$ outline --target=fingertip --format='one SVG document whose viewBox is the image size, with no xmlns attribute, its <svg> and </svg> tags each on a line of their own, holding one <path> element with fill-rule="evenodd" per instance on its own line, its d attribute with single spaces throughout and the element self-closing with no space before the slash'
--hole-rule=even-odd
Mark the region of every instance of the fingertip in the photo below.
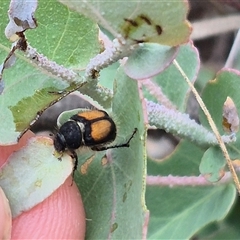
<svg viewBox="0 0 240 240">
<path fill-rule="evenodd" d="M 5 195 L 1 187 L 0 188 L 0 239 L 11 239 L 12 220 L 11 212 L 8 200 Z"/>
<path fill-rule="evenodd" d="M 22 214 L 18 217 L 13 220 L 13 225 L 12 238 L 15 239 L 41 239 L 84 239 L 86 226 L 85 223 L 85 214 L 82 199 L 77 187 L 75 183 L 71 186 L 72 180 L 70 176 L 64 184 L 60 187 L 49 197 L 41 203 L 36 206 L 29 211 Z"/>
</svg>

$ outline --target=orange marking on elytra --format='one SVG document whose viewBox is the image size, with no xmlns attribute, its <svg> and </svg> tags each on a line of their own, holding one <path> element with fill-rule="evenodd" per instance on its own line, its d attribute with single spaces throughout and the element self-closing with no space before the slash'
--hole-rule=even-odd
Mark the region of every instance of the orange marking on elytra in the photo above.
<svg viewBox="0 0 240 240">
<path fill-rule="evenodd" d="M 85 118 L 87 120 L 91 120 L 104 117 L 105 116 L 106 116 L 104 112 L 96 110 L 92 110 L 90 111 L 82 112 L 78 113 L 78 116 Z"/>
<path fill-rule="evenodd" d="M 111 128 L 111 122 L 110 122 L 107 120 L 100 120 L 91 124 L 91 134 L 92 138 L 96 141 L 101 140 L 108 136 L 109 133 Z"/>
</svg>

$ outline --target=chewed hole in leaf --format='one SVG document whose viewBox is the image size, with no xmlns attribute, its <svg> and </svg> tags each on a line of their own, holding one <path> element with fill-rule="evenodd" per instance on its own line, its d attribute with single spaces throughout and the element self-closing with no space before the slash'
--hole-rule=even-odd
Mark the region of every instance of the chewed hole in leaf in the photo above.
<svg viewBox="0 0 240 240">
<path fill-rule="evenodd" d="M 177 146 L 179 142 L 177 138 L 172 135 L 167 133 L 163 130 L 158 130 L 160 129 L 156 130 L 149 130 L 148 132 L 147 149 L 148 155 L 149 157 L 158 161 L 162 161 L 168 156 L 173 153 Z"/>
</svg>

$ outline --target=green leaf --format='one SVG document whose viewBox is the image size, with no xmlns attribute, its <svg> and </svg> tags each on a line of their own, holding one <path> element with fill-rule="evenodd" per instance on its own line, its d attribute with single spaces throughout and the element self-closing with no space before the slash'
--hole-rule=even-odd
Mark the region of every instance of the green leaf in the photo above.
<svg viewBox="0 0 240 240">
<path fill-rule="evenodd" d="M 99 79 L 99 83 L 104 87 L 108 88 L 112 90 L 113 88 L 114 81 L 114 77 L 118 68 L 119 68 L 119 62 L 117 62 L 113 64 L 102 70 L 101 69 L 101 73 Z"/>
<path fill-rule="evenodd" d="M 205 239 L 213 240 L 218 239 L 229 239 L 236 240 L 240 238 L 239 219 L 240 203 L 239 198 L 237 202 L 235 205 L 231 210 L 230 214 L 225 218 L 221 221 L 213 223 L 207 226 L 202 230 L 195 235 L 194 237 L 195 237 L 200 240 Z"/>
<path fill-rule="evenodd" d="M 145 129 L 144 128 L 142 111 L 137 88 L 137 82 L 130 79 L 124 74 L 121 68 L 117 74 L 114 89 L 113 111 L 112 115 L 118 127 L 117 137 L 115 142 L 110 145 L 124 143 L 130 137 L 136 127 L 138 130 L 131 142 L 129 148 L 111 149 L 106 152 L 95 152 L 81 150 L 78 155 L 80 168 L 76 175 L 76 182 L 81 192 L 85 208 L 87 221 L 87 228 L 86 239 L 104 239 L 108 238 L 117 239 L 127 239 L 142 238 L 142 230 L 145 207 L 144 196 L 145 184 L 143 180 L 145 171 L 144 154 L 144 147 L 143 149 Z"/>
<path fill-rule="evenodd" d="M 161 161 L 148 160 L 148 175 L 152 175 L 158 177 L 165 176 L 170 178 L 176 176 L 183 176 L 183 182 L 182 187 L 171 186 L 171 182 L 169 182 L 169 187 L 158 185 L 147 185 L 146 198 L 146 203 L 150 213 L 150 219 L 148 233 L 148 239 L 188 239 L 196 232 L 209 223 L 224 218 L 230 209 L 234 201 L 236 195 L 236 191 L 233 184 L 213 186 L 203 186 L 199 187 L 195 186 L 184 185 L 184 177 L 197 176 L 199 175 L 199 164 L 204 152 L 202 149 L 187 141 L 181 141 L 178 145 L 173 153 Z"/>
<path fill-rule="evenodd" d="M 145 43 L 135 50 L 134 51 L 129 57 L 127 61 L 124 66 L 125 71 L 128 76 L 134 79 L 145 79 L 153 76 L 159 73 L 165 69 L 173 60 L 175 57 L 177 52 L 177 48 L 175 47 L 164 46 L 162 45 L 151 43 Z"/>
<path fill-rule="evenodd" d="M 51 1 L 39 0 L 36 14 L 36 18 L 39 26 L 34 30 L 26 32 L 27 39 L 38 51 L 57 63 L 65 66 L 76 67 L 80 70 L 84 69 L 88 64 L 90 59 L 100 52 L 100 44 L 98 38 L 98 29 L 97 25 L 87 18 L 69 9 L 55 0 Z"/>
<path fill-rule="evenodd" d="M 221 150 L 219 147 L 210 147 L 204 154 L 201 161 L 199 168 L 199 169 L 202 175 L 203 174 L 208 181 L 213 182 L 219 181 L 223 176 L 224 166 L 225 168 L 226 163 L 226 159 L 225 159 Z"/>
<path fill-rule="evenodd" d="M 148 165 L 148 175 L 159 175 L 168 176 L 169 174 L 179 176 L 190 176 L 194 175 L 195 176 L 199 175 L 199 164 L 204 152 L 204 151 L 189 141 L 183 140 L 175 147 L 174 152 L 170 155 L 163 159 L 157 160 L 150 160 L 149 158 Z"/>
<path fill-rule="evenodd" d="M 74 83 L 67 88 L 65 83 L 59 80 L 57 84 L 50 78 L 46 76 L 42 75 L 35 71 L 35 75 L 33 70 L 28 68 L 30 66 L 25 66 L 24 70 L 20 72 L 26 77 L 18 78 L 17 83 L 9 85 L 6 80 L 6 84 L 5 89 L 2 95 L 0 95 L 0 104 L 1 102 L 0 111 L 0 118 L 4 120 L 0 128 L 0 144 L 4 145 L 16 143 L 18 138 L 29 126 L 31 122 L 34 122 L 38 115 L 50 105 L 50 103 L 55 101 L 61 97 L 61 94 L 50 93 L 50 91 L 56 91 L 61 89 L 65 89 L 70 91 L 77 87 Z M 28 76 L 28 70 L 33 72 Z M 62 88 L 56 89 L 57 86 Z M 32 83 L 36 80 L 35 84 Z"/>
<path fill-rule="evenodd" d="M 62 157 L 62 161 L 60 163 L 53 154 L 54 150 L 51 139 L 44 137 L 38 137 L 30 139 L 27 145 L 18 151 L 13 153 L 9 158 L 7 163 L 0 170 L 0 185 L 3 189 L 9 201 L 13 217 L 17 216 L 21 213 L 30 209 L 48 197 L 60 186 L 64 183 L 68 176 L 72 173 L 73 165 L 72 158 L 67 154 Z"/>
<path fill-rule="evenodd" d="M 179 72 L 173 64 L 172 64 L 158 75 L 153 78 L 153 80 L 156 84 L 160 86 L 163 92 L 180 111 L 184 111 L 186 107 L 186 102 L 188 98 L 190 90 L 188 85 Z M 180 65 L 190 80 L 194 82 L 197 76 L 199 69 L 199 57 L 197 49 L 193 46 L 191 42 L 190 43 L 183 45 L 180 47 L 177 55 L 176 60 Z M 146 97 L 151 100 L 153 100 L 152 96 L 146 93 Z"/>
<path fill-rule="evenodd" d="M 233 184 L 216 186 L 202 188 L 192 187 L 173 188 L 154 186 L 148 187 L 146 194 L 146 202 L 151 214 L 148 238 L 151 239 L 188 239 L 197 231 L 208 223 L 221 219 L 225 217 L 234 201 L 236 194 L 235 188 Z M 148 205 L 151 200 L 151 206 Z"/>
<path fill-rule="evenodd" d="M 168 2 L 162 1 L 155 1 L 154 4 L 149 4 L 149 1 L 144 0 L 134 1 L 97 1 L 90 1 L 58 0 L 61 2 L 71 8 L 87 16 L 96 22 L 111 35 L 115 38 L 119 37 L 119 34 L 132 43 L 147 42 L 159 43 L 165 45 L 175 46 L 188 41 L 191 30 L 190 26 L 186 18 L 188 11 L 188 6 L 187 2 L 183 1 Z"/>
<path fill-rule="evenodd" d="M 16 53 L 18 58 L 14 66 L 4 71 L 3 77 L 5 84 L 4 92 L 0 96 L 0 117 L 2 121 L 0 128 L 0 144 L 4 145 L 16 143 L 18 138 L 41 113 L 52 103 L 68 92 L 72 91 L 77 87 L 75 83 L 70 84 L 58 77 L 42 71 L 41 67 L 34 64 L 27 58 L 20 53 Z M 56 1 L 46 1 L 40 0 L 36 15 L 38 26 L 36 30 L 27 30 L 27 36 L 28 40 L 40 53 L 44 53 L 46 56 L 55 60 L 60 64 L 67 66 L 76 66 L 79 68 L 85 68 L 90 58 L 99 52 L 98 35 L 98 31 L 96 24 L 78 14 L 71 11 L 61 4 Z M 3 62 L 10 50 L 11 43 L 7 41 L 3 30 L 0 34 L 0 60 Z M 7 13 L 9 2 L 4 1 L 0 8 L 1 15 L 6 17 L 2 19 L 1 26 L 7 26 Z M 49 93 L 59 91 L 63 92 L 59 94 Z"/>
</svg>

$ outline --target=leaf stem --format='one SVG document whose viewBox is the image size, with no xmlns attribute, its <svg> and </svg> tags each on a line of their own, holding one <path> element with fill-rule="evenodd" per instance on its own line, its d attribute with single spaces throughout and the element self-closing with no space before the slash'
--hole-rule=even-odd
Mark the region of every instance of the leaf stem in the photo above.
<svg viewBox="0 0 240 240">
<path fill-rule="evenodd" d="M 195 142 L 197 145 L 207 147 L 205 146 L 217 145 L 218 143 L 214 134 L 207 129 L 200 125 L 194 120 L 190 119 L 189 115 L 166 107 L 164 105 L 160 105 L 150 101 L 146 101 L 149 124 L 157 127 L 161 129 L 162 128 L 167 132 L 169 132 L 179 137 L 189 139 L 191 142 Z M 222 140 L 227 143 L 234 141 L 235 139 L 230 136 L 226 135 L 222 136 Z"/>
<path fill-rule="evenodd" d="M 114 39 L 111 45 L 105 49 L 102 53 L 99 54 L 91 60 L 86 68 L 85 76 L 87 78 L 91 77 L 93 72 L 95 71 L 99 72 L 100 70 L 125 57 L 129 55 L 138 45 L 131 45 L 124 43 L 123 43 L 118 39 Z"/>
<path fill-rule="evenodd" d="M 49 73 L 56 77 L 59 77 L 69 82 L 75 82 L 77 79 L 77 74 L 73 71 L 70 69 L 63 67 L 65 66 L 60 65 L 55 62 L 50 60 L 42 54 L 38 53 L 37 50 L 29 45 L 28 44 L 26 51 L 24 51 L 25 54 L 27 58 L 28 58 L 38 66 Z"/>
<path fill-rule="evenodd" d="M 158 102 L 170 109 L 176 110 L 177 108 L 169 99 L 163 92 L 161 88 L 161 87 L 156 84 L 150 79 L 144 79 L 146 80 L 142 80 L 141 82 L 151 95 L 155 97 Z"/>
<path fill-rule="evenodd" d="M 146 181 L 147 185 L 150 186 L 167 186 L 171 187 L 188 186 L 206 186 L 226 183 L 231 181 L 232 177 L 232 176 L 231 172 L 226 172 L 224 176 L 221 180 L 216 183 L 214 183 L 207 181 L 203 175 L 195 176 L 175 176 L 171 175 L 165 176 L 150 176 L 152 175 L 147 176 Z"/>
<path fill-rule="evenodd" d="M 109 108 L 111 105 L 112 96 L 112 92 L 109 90 L 97 84 L 97 80 L 96 82 L 92 77 L 82 77 L 72 70 L 65 67 L 55 62 L 50 60 L 45 56 L 42 54 L 38 53 L 36 49 L 28 45 L 26 50 L 24 52 L 26 57 L 36 64 L 40 69 L 44 70 L 47 74 L 51 74 L 54 77 L 60 78 L 66 81 L 71 84 L 76 84 L 80 86 L 81 86 L 81 93 L 89 96 L 93 99 L 106 108 Z M 80 89 L 75 89 L 78 90 Z"/>
</svg>

